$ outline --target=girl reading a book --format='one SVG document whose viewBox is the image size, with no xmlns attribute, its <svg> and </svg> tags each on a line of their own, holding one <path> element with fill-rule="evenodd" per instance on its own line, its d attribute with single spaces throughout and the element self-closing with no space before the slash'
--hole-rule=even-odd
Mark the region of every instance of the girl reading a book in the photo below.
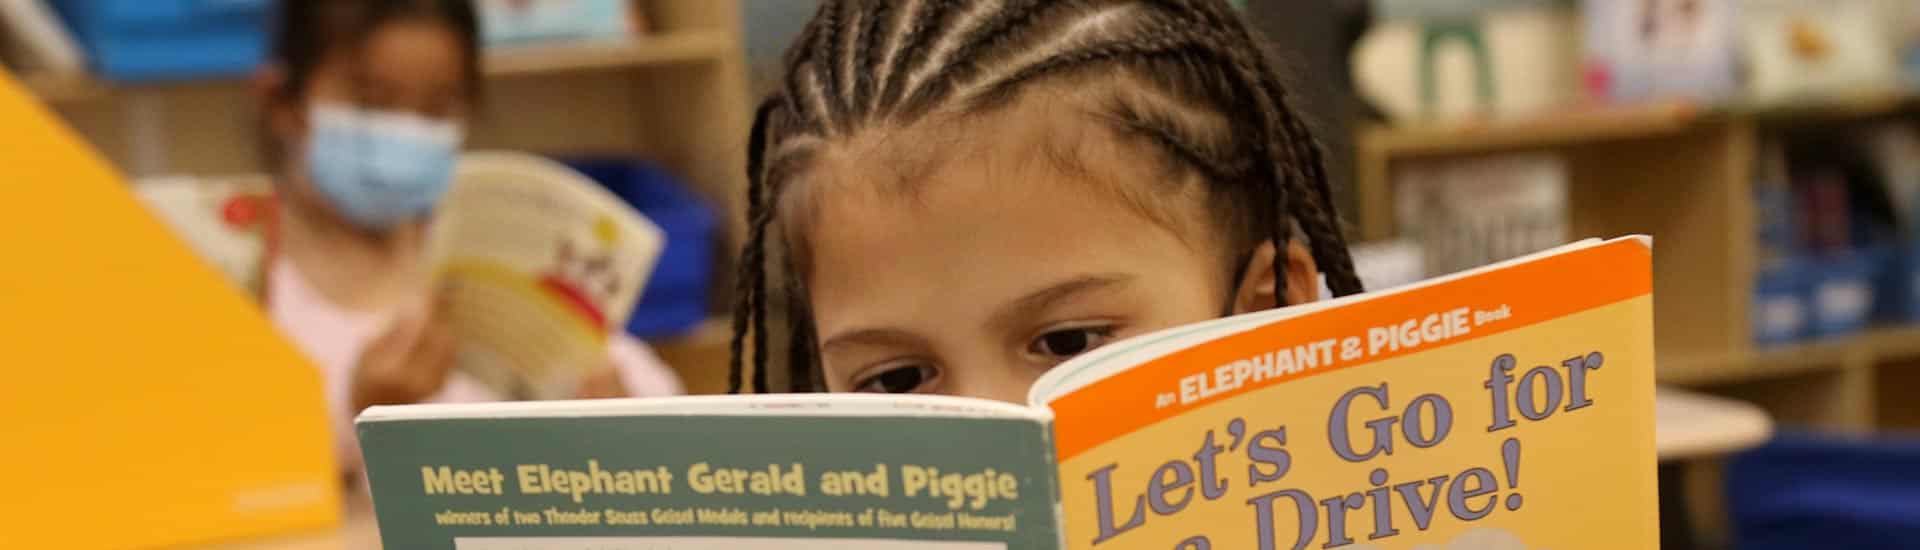
<svg viewBox="0 0 1920 550">
<path fill-rule="evenodd" d="M 277 182 L 262 293 L 273 321 L 322 368 L 345 460 L 353 460 L 351 418 L 372 405 L 496 399 L 491 391 L 454 369 L 456 342 L 448 326 L 436 318 L 433 282 L 422 251 L 432 211 L 449 185 L 465 125 L 479 95 L 481 78 L 476 16 L 470 3 L 462 0 L 288 0 L 280 3 L 271 63 L 261 76 L 267 154 Z M 581 397 L 677 394 L 679 382 L 642 344 L 616 334 L 610 341 L 608 367 L 581 387 Z"/>
<path fill-rule="evenodd" d="M 787 55 L 785 84 L 759 107 L 749 147 L 749 232 L 740 270 L 732 378 L 737 391 L 750 369 L 754 392 L 769 391 L 769 311 L 785 315 L 789 390 L 937 393 L 1022 401 L 1031 382 L 1056 364 L 1116 339 L 1227 315 L 1318 300 L 1320 273 L 1335 295 L 1360 292 L 1333 205 L 1321 151 L 1249 32 L 1224 0 L 921 0 L 826 2 Z M 777 244 L 784 265 L 768 265 Z"/>
</svg>

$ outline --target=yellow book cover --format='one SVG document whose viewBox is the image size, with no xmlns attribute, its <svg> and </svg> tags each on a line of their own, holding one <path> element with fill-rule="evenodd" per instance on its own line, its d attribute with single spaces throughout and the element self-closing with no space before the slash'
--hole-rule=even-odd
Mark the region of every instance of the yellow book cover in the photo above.
<svg viewBox="0 0 1920 550">
<path fill-rule="evenodd" d="M 1110 344 L 1056 368 L 1035 384 L 1026 406 L 941 396 L 781 395 L 383 407 L 369 409 L 357 422 L 382 535 L 392 545 L 421 550 L 752 549 L 888 550 L 1211 549 L 1607 550 L 1657 548 L 1650 248 L 1644 238 L 1587 242 L 1404 288 L 1186 326 Z"/>
<path fill-rule="evenodd" d="M 245 295 L 180 241 L 137 200 L 125 180 L 4 72 L 0 73 L 0 217 L 7 225 L 0 242 L 9 263 L 0 272 L 0 349 L 6 350 L 6 382 L 0 384 L 0 470 L 8 475 L 0 505 L 0 547 L 73 549 L 162 548 L 328 527 L 340 522 L 339 482 L 318 371 L 281 337 Z"/>
<path fill-rule="evenodd" d="M 1108 347 L 1056 369 L 1035 385 L 1032 400 L 1052 409 L 1067 548 L 1274 549 L 1562 550 L 1658 547 L 1650 244 L 1644 237 L 1602 242 L 1592 241 L 1407 288 L 1168 331 Z"/>
</svg>

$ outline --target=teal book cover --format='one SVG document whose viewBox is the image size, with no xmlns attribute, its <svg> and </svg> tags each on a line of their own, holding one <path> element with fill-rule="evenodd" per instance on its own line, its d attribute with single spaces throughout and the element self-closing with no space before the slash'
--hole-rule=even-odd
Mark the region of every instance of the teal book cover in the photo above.
<svg viewBox="0 0 1920 550">
<path fill-rule="evenodd" d="M 850 399 L 839 395 L 832 400 L 703 398 L 375 408 L 357 423 L 384 547 L 424 550 L 920 550 L 1052 549 L 1060 546 L 1051 444 L 1045 419 L 1019 407 L 941 400 Z"/>
</svg>

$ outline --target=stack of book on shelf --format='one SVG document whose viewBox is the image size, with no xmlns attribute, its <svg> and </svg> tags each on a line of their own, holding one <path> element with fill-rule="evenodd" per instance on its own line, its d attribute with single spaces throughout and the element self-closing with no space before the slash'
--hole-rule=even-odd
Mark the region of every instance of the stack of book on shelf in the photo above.
<svg viewBox="0 0 1920 550">
<path fill-rule="evenodd" d="M 1920 225 L 1915 218 L 1920 202 L 1920 131 L 1907 124 L 1891 123 L 1813 135 L 1790 136 L 1763 148 L 1754 188 L 1759 265 L 1754 286 L 1753 339 L 1765 346 L 1855 333 L 1875 323 L 1910 324 L 1920 320 Z"/>
</svg>

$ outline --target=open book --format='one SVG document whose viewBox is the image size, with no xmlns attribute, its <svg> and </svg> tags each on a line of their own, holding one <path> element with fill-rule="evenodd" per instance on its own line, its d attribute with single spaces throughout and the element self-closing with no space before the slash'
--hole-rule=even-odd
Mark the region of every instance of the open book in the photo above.
<svg viewBox="0 0 1920 550">
<path fill-rule="evenodd" d="M 787 395 L 373 408 L 358 423 L 383 541 L 392 548 L 473 550 L 1074 549 L 1216 549 L 1395 548 L 1484 550 L 1657 548 L 1650 241 L 1629 239 L 1585 242 L 1400 289 L 1179 327 L 1105 346 L 1057 367 L 1035 384 L 1026 406 L 930 396 Z"/>
<path fill-rule="evenodd" d="M 460 342 L 459 367 L 509 399 L 573 398 L 585 373 L 609 367 L 606 341 L 622 332 L 647 279 L 665 245 L 664 233 L 628 204 L 592 180 L 556 162 L 527 154 L 493 152 L 465 154 L 458 165 L 452 187 L 437 210 L 429 247 L 430 265 L 436 265 L 448 319 Z"/>
<path fill-rule="evenodd" d="M 459 339 L 459 367 L 502 396 L 515 399 L 573 398 L 585 373 L 608 367 L 607 340 L 621 333 L 665 245 L 665 233 L 611 191 L 563 164 L 534 155 L 504 152 L 477 152 L 461 156 L 449 193 L 436 208 L 426 254 L 442 293 L 445 319 Z M 275 189 L 269 177 L 255 175 L 223 178 L 171 177 L 143 181 L 135 189 L 148 207 L 235 283 L 253 292 L 265 294 Z"/>
</svg>

